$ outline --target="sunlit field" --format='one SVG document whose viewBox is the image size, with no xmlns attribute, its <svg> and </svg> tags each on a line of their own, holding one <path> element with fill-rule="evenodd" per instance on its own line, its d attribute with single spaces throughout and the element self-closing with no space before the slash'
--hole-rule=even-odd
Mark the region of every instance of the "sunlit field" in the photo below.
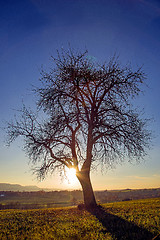
<svg viewBox="0 0 160 240">
<path fill-rule="evenodd" d="M 68 208 L 29 210 L 0 210 L 0 239 L 6 240 L 9 239 L 78 239 L 98 239 L 117 240 L 121 239 L 136 240 L 142 239 L 143 240 L 152 239 L 156 236 L 155 240 L 160 239 L 158 235 L 160 232 L 160 198 L 155 199 L 151 199 L 112 203 L 104 204 L 100 211 L 92 213 L 85 210 L 80 210 L 76 207 Z"/>
</svg>

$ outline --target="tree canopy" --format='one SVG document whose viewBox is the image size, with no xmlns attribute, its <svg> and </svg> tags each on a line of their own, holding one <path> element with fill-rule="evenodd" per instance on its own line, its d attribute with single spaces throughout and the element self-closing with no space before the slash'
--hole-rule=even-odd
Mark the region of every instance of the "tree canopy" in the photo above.
<svg viewBox="0 0 160 240">
<path fill-rule="evenodd" d="M 89 175 L 91 168 L 100 163 L 106 165 L 106 167 L 111 166 L 119 161 L 127 160 L 131 161 L 134 159 L 138 161 L 145 155 L 150 138 L 150 134 L 146 126 L 147 121 L 141 117 L 140 113 L 132 106 L 132 100 L 142 92 L 141 87 L 145 79 L 145 75 L 140 67 L 134 71 L 128 65 L 122 66 L 114 56 L 108 63 L 99 64 L 88 57 L 88 51 L 77 52 L 70 49 L 67 51 L 63 50 L 57 53 L 57 57 L 52 57 L 53 67 L 49 72 L 44 70 L 41 73 L 40 86 L 34 90 L 38 97 L 37 106 L 38 111 L 43 111 L 46 117 L 43 121 L 39 121 L 37 116 L 31 111 L 24 106 L 21 110 L 21 116 L 18 120 L 8 123 L 8 128 L 9 144 L 19 136 L 24 137 L 24 148 L 27 154 L 33 163 L 40 163 L 40 168 L 36 169 L 39 177 L 44 178 L 49 171 L 53 172 L 56 169 L 63 171 L 67 167 L 76 169 L 78 178 L 85 193 L 84 180 L 90 182 Z M 88 184 L 86 188 L 90 188 Z"/>
</svg>

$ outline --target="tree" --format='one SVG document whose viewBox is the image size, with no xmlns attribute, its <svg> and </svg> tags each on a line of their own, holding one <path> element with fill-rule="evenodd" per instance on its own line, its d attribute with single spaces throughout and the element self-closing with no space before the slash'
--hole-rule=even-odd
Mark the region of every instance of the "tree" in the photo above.
<svg viewBox="0 0 160 240">
<path fill-rule="evenodd" d="M 96 206 L 96 202 L 90 178 L 90 172 L 93 167 L 100 163 L 107 166 L 112 165 L 118 162 L 126 159 L 139 161 L 145 155 L 150 139 L 150 134 L 146 126 L 146 120 L 142 118 L 138 111 L 134 109 L 131 103 L 132 99 L 141 93 L 141 86 L 145 80 L 145 75 L 141 69 L 134 71 L 128 66 L 122 67 L 114 56 L 107 64 L 99 64 L 88 57 L 87 52 L 76 52 L 71 49 L 67 51 L 63 50 L 58 53 L 56 58 L 52 57 L 54 68 L 49 72 L 42 70 L 41 75 L 41 84 L 39 88 L 34 89 L 38 97 L 37 108 L 38 112 L 43 112 L 46 117 L 40 121 L 38 116 L 24 106 L 21 108 L 21 117 L 7 124 L 8 140 L 9 144 L 20 136 L 24 137 L 24 149 L 31 160 L 35 164 L 40 162 L 41 166 L 35 170 L 40 178 L 45 178 L 47 173 L 52 172 L 57 169 L 61 172 L 68 168 L 75 168 L 77 177 L 82 187 L 85 206 L 90 207 Z"/>
</svg>

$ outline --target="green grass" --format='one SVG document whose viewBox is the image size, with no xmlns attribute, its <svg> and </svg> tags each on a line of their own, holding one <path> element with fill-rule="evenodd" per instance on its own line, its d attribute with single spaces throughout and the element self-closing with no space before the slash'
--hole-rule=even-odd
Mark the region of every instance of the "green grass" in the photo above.
<svg viewBox="0 0 160 240">
<path fill-rule="evenodd" d="M 29 210 L 0 210 L 0 239 L 4 240 L 35 239 L 41 239 L 45 240 L 52 239 L 80 239 L 93 240 L 95 239 L 100 240 L 104 239 L 111 240 L 115 239 L 120 240 L 120 239 L 137 240 L 141 239 L 143 240 L 152 239 L 160 233 L 160 198 L 155 199 L 151 199 L 114 203 L 104 204 L 102 209 L 96 213 L 91 213 L 84 210 L 79 211 L 76 207 L 68 208 L 49 209 Z M 155 240 L 159 240 L 158 236 Z"/>
</svg>

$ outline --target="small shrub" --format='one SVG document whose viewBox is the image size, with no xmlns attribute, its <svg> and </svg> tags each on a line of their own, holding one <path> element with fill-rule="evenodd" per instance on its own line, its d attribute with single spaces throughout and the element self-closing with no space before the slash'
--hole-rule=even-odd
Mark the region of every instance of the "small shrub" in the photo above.
<svg viewBox="0 0 160 240">
<path fill-rule="evenodd" d="M 85 209 L 85 205 L 83 203 L 79 203 L 81 204 L 78 204 L 77 208 L 78 206 L 78 210 L 84 210 Z"/>
</svg>

